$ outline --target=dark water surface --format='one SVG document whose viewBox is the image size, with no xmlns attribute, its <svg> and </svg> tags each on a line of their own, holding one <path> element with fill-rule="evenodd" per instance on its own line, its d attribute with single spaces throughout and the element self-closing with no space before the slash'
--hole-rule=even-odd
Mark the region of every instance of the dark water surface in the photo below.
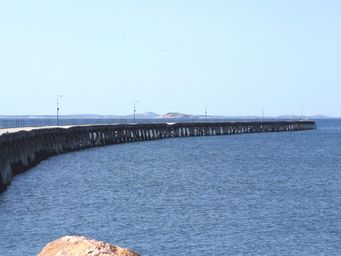
<svg viewBox="0 0 341 256">
<path fill-rule="evenodd" d="M 250 134 L 227 136 L 183 138 L 123 144 L 85 150 L 50 158 L 24 174 L 17 176 L 6 192 L 0 195 L 0 255 L 36 255 L 47 242 L 68 234 L 80 234 L 122 246 L 132 248 L 144 255 L 152 256 L 199 255 L 341 255 L 341 121 L 324 121 L 318 123 L 318 130 L 287 133 Z"/>
</svg>

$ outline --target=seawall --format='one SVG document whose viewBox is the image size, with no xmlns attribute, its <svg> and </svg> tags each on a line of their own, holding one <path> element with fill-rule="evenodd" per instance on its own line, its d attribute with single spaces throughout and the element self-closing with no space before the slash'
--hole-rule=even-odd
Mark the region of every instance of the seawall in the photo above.
<svg viewBox="0 0 341 256">
<path fill-rule="evenodd" d="M 48 157 L 72 151 L 93 147 L 137 141 L 154 140 L 166 138 L 197 136 L 204 136 L 225 135 L 247 133 L 276 132 L 281 132 L 307 130 L 317 129 L 314 121 L 274 121 L 272 122 L 233 122 L 179 123 L 169 124 L 165 123 L 153 124 L 108 125 L 76 126 L 71 127 L 43 128 L 21 131 L 16 131 L 4 133 L 0 136 L 0 191 L 4 191 L 8 185 L 10 185 L 14 176 L 31 168 Z"/>
</svg>

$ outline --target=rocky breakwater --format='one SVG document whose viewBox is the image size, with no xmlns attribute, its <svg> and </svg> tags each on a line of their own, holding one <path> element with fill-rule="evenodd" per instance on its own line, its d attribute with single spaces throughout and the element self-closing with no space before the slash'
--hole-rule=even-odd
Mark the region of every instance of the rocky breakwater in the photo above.
<svg viewBox="0 0 341 256">
<path fill-rule="evenodd" d="M 83 236 L 65 236 L 47 244 L 37 256 L 139 256 L 139 254 L 131 250 L 112 245 L 101 241 L 93 240 Z"/>
</svg>

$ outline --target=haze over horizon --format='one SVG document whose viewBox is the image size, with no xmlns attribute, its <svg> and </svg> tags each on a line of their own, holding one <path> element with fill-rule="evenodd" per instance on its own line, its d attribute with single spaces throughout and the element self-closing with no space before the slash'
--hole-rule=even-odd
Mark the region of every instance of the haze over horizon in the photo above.
<svg viewBox="0 0 341 256">
<path fill-rule="evenodd" d="M 341 49 L 341 2 L 336 0 L 324 1 L 240 1 L 150 1 L 130 2 L 63 0 L 57 2 L 12 0 L 0 2 L 0 86 L 1 92 L 0 115 L 51 115 L 55 114 L 57 94 L 65 95 L 60 100 L 61 115 L 88 113 L 107 115 L 126 115 L 132 113 L 134 103 L 137 99 L 137 113 L 152 111 L 158 113 L 176 112 L 196 114 L 203 114 L 207 103 L 209 115 L 242 116 L 253 115 L 260 116 L 263 109 L 266 116 L 294 115 L 326 115 L 341 118 Z"/>
</svg>

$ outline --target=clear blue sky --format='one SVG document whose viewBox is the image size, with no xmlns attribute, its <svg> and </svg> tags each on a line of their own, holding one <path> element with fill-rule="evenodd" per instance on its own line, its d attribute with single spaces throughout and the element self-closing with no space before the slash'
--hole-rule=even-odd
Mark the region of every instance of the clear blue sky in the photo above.
<svg viewBox="0 0 341 256">
<path fill-rule="evenodd" d="M 227 1 L 209 0 L 205 1 L 175 0 L 170 1 L 58 0 L 0 0 L 0 114 L 55 114 L 56 95 L 63 94 L 61 101 L 61 114 L 93 113 L 98 114 L 128 114 L 132 112 L 134 100 L 138 99 L 137 112 L 153 111 L 159 113 L 174 111 L 196 114 L 204 113 L 205 105 L 209 103 L 209 114 L 238 115 L 260 115 L 264 107 L 266 115 L 299 114 L 321 114 L 341 116 L 341 1 L 336 0 L 248 1 L 243 0 Z"/>
</svg>

